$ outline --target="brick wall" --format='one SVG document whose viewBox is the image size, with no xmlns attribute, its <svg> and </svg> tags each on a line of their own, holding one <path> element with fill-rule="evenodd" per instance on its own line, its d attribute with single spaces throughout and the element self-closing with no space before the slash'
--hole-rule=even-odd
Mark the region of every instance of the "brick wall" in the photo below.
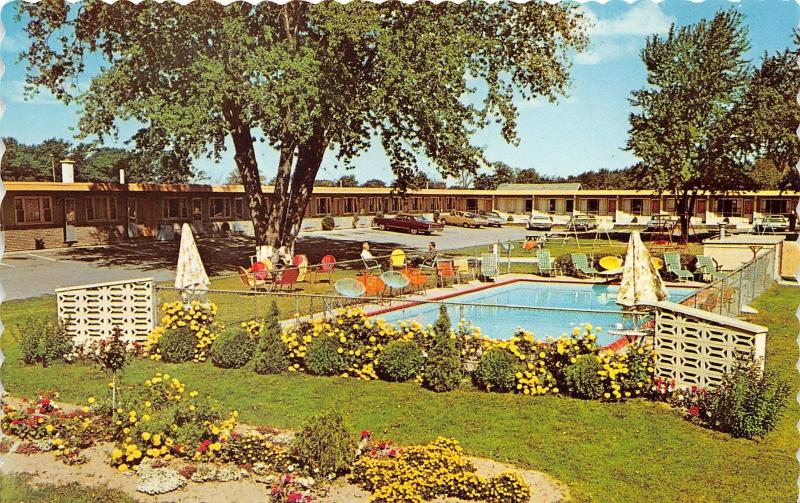
<svg viewBox="0 0 800 503">
<path fill-rule="evenodd" d="M 63 229 L 59 227 L 46 227 L 42 228 L 5 229 L 5 251 L 35 250 L 35 239 L 43 238 L 45 248 L 60 248 L 70 246 L 63 242 Z M 82 226 L 76 228 L 78 241 L 72 246 L 79 246 L 103 244 L 117 242 L 125 238 L 121 224 L 112 226 Z"/>
</svg>

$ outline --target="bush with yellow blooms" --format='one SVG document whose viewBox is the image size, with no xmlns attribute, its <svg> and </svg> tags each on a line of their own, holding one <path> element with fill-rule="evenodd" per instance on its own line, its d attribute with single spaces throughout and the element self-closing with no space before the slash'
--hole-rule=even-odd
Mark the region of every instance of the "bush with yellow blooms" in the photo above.
<svg viewBox="0 0 800 503">
<path fill-rule="evenodd" d="M 216 304 L 206 303 L 202 304 L 195 300 L 186 306 L 180 301 L 164 303 L 161 308 L 163 315 L 159 324 L 148 336 L 144 346 L 144 354 L 155 360 L 161 360 L 163 356 L 158 342 L 168 331 L 189 330 L 197 338 L 192 359 L 196 362 L 203 362 L 208 358 L 211 346 L 220 328 L 214 322 L 217 312 Z"/>
</svg>

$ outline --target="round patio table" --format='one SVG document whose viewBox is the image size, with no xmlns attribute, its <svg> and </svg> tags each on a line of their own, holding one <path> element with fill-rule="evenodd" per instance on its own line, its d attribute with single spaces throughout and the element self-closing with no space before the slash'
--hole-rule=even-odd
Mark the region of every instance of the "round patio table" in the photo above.
<svg viewBox="0 0 800 503">
<path fill-rule="evenodd" d="M 401 272 L 397 271 L 387 271 L 382 273 L 380 277 L 386 285 L 392 290 L 402 290 L 409 285 L 409 281 L 408 277 Z"/>
<path fill-rule="evenodd" d="M 366 295 L 373 296 L 382 293 L 385 288 L 385 284 L 383 280 L 378 276 L 370 274 L 363 274 L 357 277 L 357 281 L 363 284 L 365 288 Z"/>
</svg>

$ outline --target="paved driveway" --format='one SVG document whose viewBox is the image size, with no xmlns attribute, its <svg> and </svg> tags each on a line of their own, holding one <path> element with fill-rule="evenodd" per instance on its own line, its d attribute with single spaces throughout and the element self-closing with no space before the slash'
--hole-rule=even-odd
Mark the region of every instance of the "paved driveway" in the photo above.
<svg viewBox="0 0 800 503">
<path fill-rule="evenodd" d="M 178 242 L 161 242 L 147 241 L 107 246 L 57 249 L 7 253 L 0 261 L 0 281 L 7 300 L 20 299 L 50 294 L 58 287 L 146 277 L 152 277 L 159 281 L 173 280 L 178 251 Z M 375 255 L 389 254 L 393 248 L 425 250 L 429 241 L 435 241 L 440 250 L 492 243 L 498 240 L 521 239 L 526 232 L 521 226 L 496 229 L 466 229 L 446 227 L 441 235 L 423 236 L 365 228 L 328 231 L 307 231 L 300 234 L 296 252 L 306 254 L 312 263 L 318 263 L 323 255 L 331 254 L 342 260 L 358 258 L 363 240 L 370 242 Z M 254 251 L 253 239 L 236 237 L 228 239 L 212 238 L 197 239 L 199 249 L 208 273 L 211 276 L 233 271 L 240 265 L 249 265 L 249 257 Z"/>
</svg>

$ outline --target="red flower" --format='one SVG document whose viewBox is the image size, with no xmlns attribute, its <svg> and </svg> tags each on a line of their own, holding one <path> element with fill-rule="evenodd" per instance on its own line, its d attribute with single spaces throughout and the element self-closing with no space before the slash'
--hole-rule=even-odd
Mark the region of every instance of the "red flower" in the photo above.
<svg viewBox="0 0 800 503">
<path fill-rule="evenodd" d="M 391 457 L 396 457 L 397 453 L 398 452 L 394 449 L 392 449 L 388 452 L 388 456 Z"/>
<path fill-rule="evenodd" d="M 292 482 L 294 480 L 293 479 L 292 475 L 288 474 L 286 474 L 281 477 L 281 481 L 285 484 L 288 484 Z"/>
<path fill-rule="evenodd" d="M 384 442 L 380 442 L 378 445 L 378 448 L 381 450 L 385 449 L 387 446 L 388 445 Z"/>
<path fill-rule="evenodd" d="M 369 455 L 371 457 L 376 457 L 377 455 L 377 451 L 375 449 L 371 449 L 373 450 L 370 450 Z"/>
<path fill-rule="evenodd" d="M 697 406 L 691 406 L 689 410 L 689 414 L 693 417 L 697 417 L 699 414 L 699 407 Z"/>
<path fill-rule="evenodd" d="M 697 393 L 698 389 L 696 385 L 692 385 L 691 388 L 691 392 L 693 393 Z"/>
<path fill-rule="evenodd" d="M 361 441 L 370 437 L 370 432 L 367 430 L 363 430 L 361 433 Z"/>
<path fill-rule="evenodd" d="M 293 492 L 288 495 L 287 499 L 287 503 L 301 503 L 303 500 L 303 496 L 301 493 Z"/>
</svg>

